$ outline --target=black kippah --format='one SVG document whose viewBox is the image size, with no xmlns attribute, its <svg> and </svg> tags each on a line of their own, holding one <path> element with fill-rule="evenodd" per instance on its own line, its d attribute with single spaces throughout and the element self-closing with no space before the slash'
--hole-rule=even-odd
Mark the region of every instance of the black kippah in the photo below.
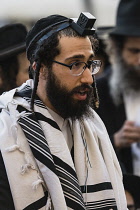
<svg viewBox="0 0 140 210">
<path fill-rule="evenodd" d="M 30 31 L 28 33 L 26 38 L 26 42 L 27 56 L 28 54 L 28 50 L 29 46 L 34 45 L 34 43 L 38 41 L 44 34 L 43 35 L 42 31 L 45 31 L 44 33 L 46 32 L 45 29 L 46 29 L 52 25 L 58 23 L 62 21 L 69 20 L 68 18 L 60 15 L 50 15 L 50 16 L 43 18 L 37 21 Z M 36 39 L 34 38 L 37 37 Z M 32 46 L 31 48 L 33 49 Z"/>
</svg>

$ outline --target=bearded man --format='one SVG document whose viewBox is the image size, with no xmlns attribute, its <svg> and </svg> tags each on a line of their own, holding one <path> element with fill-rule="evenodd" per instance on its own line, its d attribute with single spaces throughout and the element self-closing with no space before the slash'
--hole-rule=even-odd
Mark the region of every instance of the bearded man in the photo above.
<svg viewBox="0 0 140 210">
<path fill-rule="evenodd" d="M 100 102 L 100 106 L 97 112 L 105 123 L 107 129 L 115 149 L 117 153 L 124 172 L 133 173 L 136 175 L 140 176 L 140 149 L 139 145 L 140 139 L 140 20 L 140 15 L 139 11 L 140 5 L 140 0 L 131 1 L 127 0 L 122 0 L 118 6 L 117 17 L 117 23 L 115 27 L 110 31 L 108 39 L 106 43 L 107 49 L 106 48 L 111 64 L 111 65 L 101 79 L 97 80 L 97 86 L 99 94 Z"/>
<path fill-rule="evenodd" d="M 95 18 L 89 13 L 81 13 L 78 22 L 60 15 L 52 15 L 38 20 L 34 26 L 29 32 L 26 39 L 27 55 L 30 62 L 30 77 L 32 78 L 20 87 L 2 95 L 0 99 L 0 106 L 2 110 L 0 116 L 0 137 L 1 159 L 0 163 L 2 174 L 0 178 L 0 195 L 0 205 L 1 209 L 8 209 L 9 202 L 13 209 L 21 210 L 26 209 L 40 209 L 45 210 L 51 209 L 60 210 L 73 209 L 77 210 L 92 209 L 126 209 L 127 207 L 122 180 L 122 176 L 119 164 L 104 125 L 99 117 L 91 107 L 92 102 L 97 105 L 96 87 L 92 88 L 93 76 L 99 69 L 102 63 L 98 60 L 94 60 L 94 57 L 97 45 L 97 40 L 92 36 L 94 31 L 92 28 Z"/>
</svg>

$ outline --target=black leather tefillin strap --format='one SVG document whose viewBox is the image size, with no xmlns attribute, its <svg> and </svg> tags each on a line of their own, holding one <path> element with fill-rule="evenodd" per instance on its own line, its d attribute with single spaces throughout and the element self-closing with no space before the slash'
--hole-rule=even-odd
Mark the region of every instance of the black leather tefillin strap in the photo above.
<svg viewBox="0 0 140 210">
<path fill-rule="evenodd" d="M 79 18 L 72 18 L 61 21 L 51 25 L 50 26 L 45 28 L 36 35 L 30 42 L 29 46 L 27 48 L 27 55 L 30 48 L 35 42 L 41 43 L 41 42 L 49 37 L 56 32 L 60 31 L 70 26 L 72 28 L 79 34 L 82 36 L 91 35 L 93 35 L 95 33 L 95 29 L 93 28 L 94 22 L 95 24 L 96 18 L 94 16 L 87 12 L 80 14 Z"/>
</svg>

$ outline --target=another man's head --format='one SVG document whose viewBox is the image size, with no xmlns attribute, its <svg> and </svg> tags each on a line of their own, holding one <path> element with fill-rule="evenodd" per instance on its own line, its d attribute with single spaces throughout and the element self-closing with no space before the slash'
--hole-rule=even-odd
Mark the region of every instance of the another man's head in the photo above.
<svg viewBox="0 0 140 210">
<path fill-rule="evenodd" d="M 127 92 L 134 91 L 140 91 L 140 15 L 139 11 L 140 5 L 140 1 L 138 0 L 121 0 L 118 8 L 117 15 L 116 28 L 115 26 L 111 33 L 110 31 L 108 46 L 108 53 L 113 67 L 113 71 L 110 83 L 112 88 L 111 88 L 114 99 L 117 103 L 120 103 L 120 96 L 123 91 Z"/>
<path fill-rule="evenodd" d="M 26 51 L 25 40 L 27 33 L 27 31 L 24 25 L 20 24 L 10 24 L 4 26 L 0 28 L 0 93 L 7 91 L 20 85 L 28 79 L 28 69 L 29 63 L 26 57 Z"/>
<path fill-rule="evenodd" d="M 27 42 L 27 56 L 30 61 L 31 65 L 31 74 L 35 81 L 35 86 L 36 86 L 38 95 L 44 103 L 46 105 L 53 110 L 59 114 L 64 118 L 70 117 L 74 119 L 78 119 L 85 115 L 89 115 L 89 106 L 91 101 L 92 91 L 92 86 L 93 80 L 91 72 L 94 65 L 98 68 L 97 64 L 91 64 L 94 57 L 94 52 L 97 46 L 97 40 L 92 37 L 92 43 L 88 36 L 77 33 L 71 26 L 71 20 L 63 16 L 57 15 L 53 15 L 46 18 L 39 20 L 28 34 L 26 44 Z M 87 63 L 88 67 L 84 64 Z M 33 91 L 36 92 L 36 89 Z"/>
</svg>

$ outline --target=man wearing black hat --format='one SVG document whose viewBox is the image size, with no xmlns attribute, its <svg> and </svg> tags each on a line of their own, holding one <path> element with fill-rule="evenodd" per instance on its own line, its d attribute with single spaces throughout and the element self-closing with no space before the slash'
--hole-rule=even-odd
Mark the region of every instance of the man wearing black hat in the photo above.
<svg viewBox="0 0 140 210">
<path fill-rule="evenodd" d="M 125 171 L 140 176 L 140 149 L 139 145 L 140 139 L 140 14 L 139 10 L 140 6 L 140 0 L 121 0 L 118 7 L 117 14 L 117 18 L 116 25 L 109 33 L 109 38 L 107 42 L 107 52 L 109 56 L 112 65 L 101 79 L 97 80 L 97 86 L 99 94 L 100 101 L 100 105 L 97 111 L 100 116 L 106 125 L 107 129 L 117 153 L 121 164 L 124 170 Z"/>
<path fill-rule="evenodd" d="M 18 86 L 19 86 L 29 78 L 28 73 L 29 62 L 28 61 L 26 56 L 26 52 L 25 39 L 27 34 L 27 30 L 25 26 L 23 24 L 17 23 L 15 24 L 9 24 L 4 26 L 0 28 L 0 94 L 1 94 L 6 91 L 10 90 Z"/>
<path fill-rule="evenodd" d="M 81 13 L 78 19 L 70 19 L 60 15 L 53 15 L 40 19 L 28 33 L 26 42 L 27 52 L 27 56 L 30 62 L 30 77 L 32 78 L 20 87 L 2 95 L 0 98 L 0 107 L 2 110 L 0 116 L 0 132 L 1 166 L 4 175 L 0 179 L 3 187 L 1 188 L 2 194 L 0 205 L 1 207 L 2 202 L 7 205 L 4 194 L 7 190 L 10 202 L 14 203 L 15 209 L 40 209 L 44 210 L 49 209 L 61 210 L 72 209 L 78 210 L 91 209 L 127 209 L 126 200 L 122 180 L 122 176 L 119 164 L 109 139 L 104 125 L 98 115 L 90 108 L 91 102 L 96 106 L 98 102 L 96 92 L 96 88 L 92 89 L 93 75 L 97 73 L 101 65 L 100 60 L 94 60 L 94 55 L 97 45 L 97 41 L 94 37 L 94 31 L 93 26 L 95 19 L 90 13 Z"/>
</svg>

